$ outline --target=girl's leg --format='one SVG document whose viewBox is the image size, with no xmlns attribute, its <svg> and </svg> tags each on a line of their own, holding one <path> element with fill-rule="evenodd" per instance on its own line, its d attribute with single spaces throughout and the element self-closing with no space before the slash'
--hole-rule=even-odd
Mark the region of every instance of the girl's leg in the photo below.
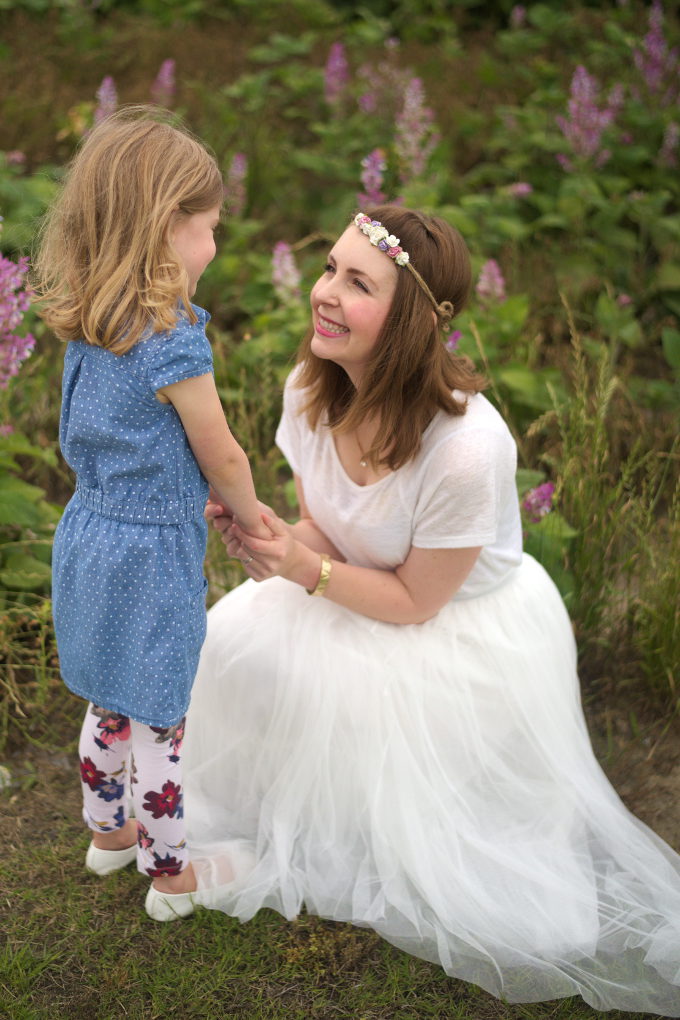
<svg viewBox="0 0 680 1020">
<path fill-rule="evenodd" d="M 132 736 L 132 792 L 138 828 L 138 870 L 154 879 L 153 885 L 163 892 L 174 893 L 194 890 L 195 883 L 186 845 L 183 806 L 181 751 L 185 719 L 171 728 L 152 727 L 130 720 Z"/>
<path fill-rule="evenodd" d="M 79 746 L 80 769 L 83 794 L 83 819 L 93 833 L 93 844 L 100 849 L 116 850 L 134 845 L 136 835 L 136 825 L 128 820 L 126 788 L 128 784 L 131 737 L 130 720 L 126 717 L 89 703 L 81 731 Z"/>
</svg>

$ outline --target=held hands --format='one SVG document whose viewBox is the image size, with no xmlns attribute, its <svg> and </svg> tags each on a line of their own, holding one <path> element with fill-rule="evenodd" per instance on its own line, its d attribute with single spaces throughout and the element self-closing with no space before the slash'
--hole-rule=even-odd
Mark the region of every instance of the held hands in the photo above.
<svg viewBox="0 0 680 1020">
<path fill-rule="evenodd" d="M 231 509 L 211 499 L 206 506 L 205 517 L 219 531 L 230 557 L 241 560 L 244 570 L 249 576 L 258 581 L 277 575 L 285 576 L 286 569 L 292 562 L 295 544 L 286 524 L 266 504 L 259 502 L 263 525 L 266 530 L 267 538 L 258 537 L 247 533 L 240 528 Z"/>
</svg>

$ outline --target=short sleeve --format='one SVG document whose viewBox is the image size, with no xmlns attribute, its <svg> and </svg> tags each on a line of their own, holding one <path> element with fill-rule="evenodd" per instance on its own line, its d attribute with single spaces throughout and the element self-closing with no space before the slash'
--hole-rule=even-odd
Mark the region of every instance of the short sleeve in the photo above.
<svg viewBox="0 0 680 1020">
<path fill-rule="evenodd" d="M 303 435 L 308 429 L 305 413 L 300 413 L 304 402 L 304 392 L 295 384 L 299 370 L 295 369 L 288 377 L 284 387 L 282 416 L 275 437 L 276 444 L 286 458 L 294 473 L 301 475 L 303 459 Z"/>
<path fill-rule="evenodd" d="M 202 314 L 197 322 L 193 324 L 180 319 L 175 329 L 155 339 L 153 349 L 148 360 L 146 375 L 148 383 L 154 393 L 160 388 L 187 379 L 213 373 L 212 352 L 205 331 L 205 326 L 208 316 L 201 309 Z"/>
<path fill-rule="evenodd" d="M 491 429 L 474 429 L 461 431 L 441 442 L 430 452 L 423 476 L 414 519 L 413 546 L 421 548 L 463 548 L 490 545 L 496 541 L 504 507 L 513 494 L 516 463 L 516 448 L 510 435 Z"/>
</svg>

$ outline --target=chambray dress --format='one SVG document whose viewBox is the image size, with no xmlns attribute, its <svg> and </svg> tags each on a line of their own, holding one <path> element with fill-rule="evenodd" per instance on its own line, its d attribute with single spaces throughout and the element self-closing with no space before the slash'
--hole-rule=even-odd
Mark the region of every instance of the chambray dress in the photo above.
<svg viewBox="0 0 680 1020">
<path fill-rule="evenodd" d="M 192 305 L 199 320 L 193 325 L 182 317 L 174 330 L 144 339 L 122 356 L 81 341 L 68 342 L 64 363 L 60 439 L 62 453 L 76 475 L 76 489 L 56 530 L 53 557 L 53 610 L 62 677 L 70 690 L 95 704 L 152 726 L 172 726 L 185 715 L 205 630 L 206 582 L 202 573 L 208 531 L 203 516 L 208 490 L 175 408 L 157 401 L 159 387 L 212 372 L 212 353 L 204 331 L 209 313 Z"/>
</svg>

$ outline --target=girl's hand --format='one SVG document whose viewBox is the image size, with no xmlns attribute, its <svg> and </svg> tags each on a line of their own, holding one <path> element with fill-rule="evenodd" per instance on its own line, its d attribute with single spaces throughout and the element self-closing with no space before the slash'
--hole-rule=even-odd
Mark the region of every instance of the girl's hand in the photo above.
<svg viewBox="0 0 680 1020">
<path fill-rule="evenodd" d="M 271 536 L 270 540 L 263 540 L 248 534 L 241 529 L 236 519 L 223 535 L 223 540 L 227 546 L 229 553 L 242 561 L 244 569 L 249 576 L 258 581 L 275 576 L 285 577 L 295 568 L 298 543 L 294 539 L 287 524 L 271 512 L 262 516 L 263 523 L 267 526 Z"/>
<path fill-rule="evenodd" d="M 214 528 L 221 533 L 224 541 L 224 534 L 231 526 L 235 518 L 230 510 L 220 503 L 213 501 L 212 495 L 205 507 L 204 516 L 207 522 L 212 521 Z"/>
<path fill-rule="evenodd" d="M 212 490 L 203 515 L 208 522 L 212 521 L 214 528 L 221 533 L 223 543 L 227 546 L 231 539 L 226 533 L 236 519 L 231 510 L 215 499 Z M 261 514 L 271 516 L 275 516 L 274 511 L 266 504 L 258 500 L 258 504 Z"/>
</svg>

